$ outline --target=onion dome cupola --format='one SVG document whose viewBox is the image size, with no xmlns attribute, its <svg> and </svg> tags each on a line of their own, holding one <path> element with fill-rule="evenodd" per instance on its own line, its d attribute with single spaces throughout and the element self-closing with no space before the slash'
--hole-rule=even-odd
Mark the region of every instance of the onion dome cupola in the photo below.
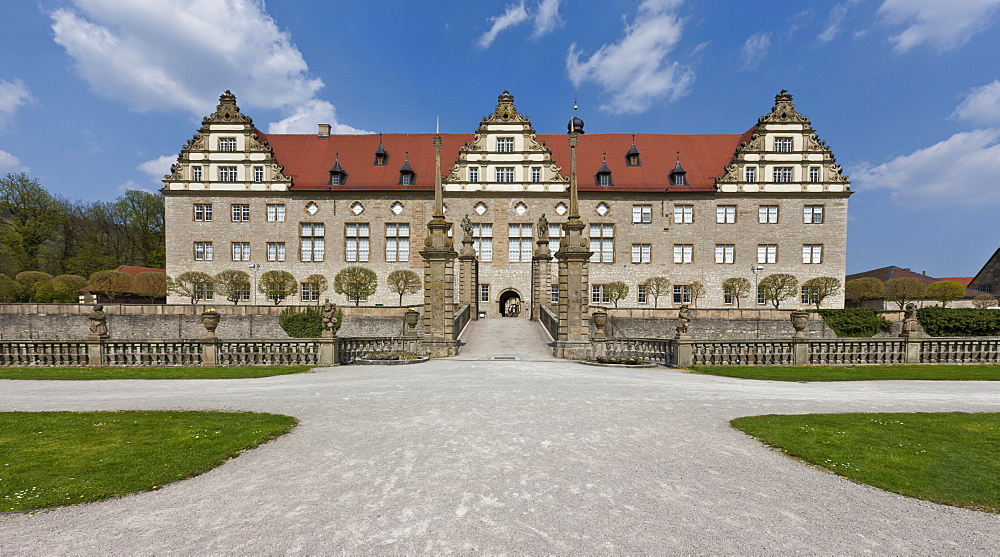
<svg viewBox="0 0 1000 557">
<path fill-rule="evenodd" d="M 613 186 L 613 181 L 612 172 L 607 165 L 606 160 L 606 153 L 604 153 L 604 159 L 601 167 L 595 175 L 595 184 L 598 186 Z"/>
<path fill-rule="evenodd" d="M 409 164 L 408 157 L 408 151 L 406 157 L 402 166 L 399 171 L 400 175 L 398 185 L 415 185 L 416 178 L 416 174 Z"/>
<path fill-rule="evenodd" d="M 629 151 L 627 152 L 625 157 L 627 166 L 634 167 L 641 166 L 641 162 L 640 153 L 636 147 L 634 139 L 635 137 L 633 133 L 632 139 L 632 143 Z"/>
<path fill-rule="evenodd" d="M 339 162 L 339 153 L 337 153 L 334 166 L 329 170 L 330 178 L 327 185 L 342 185 L 346 183 L 348 174 L 341 166 Z"/>
<path fill-rule="evenodd" d="M 578 109 L 578 105 L 574 102 L 574 115 L 567 125 L 568 133 L 584 134 L 584 121 L 577 116 L 576 115 L 576 110 Z"/>
<path fill-rule="evenodd" d="M 674 168 L 669 175 L 669 184 L 675 186 L 684 186 L 688 185 L 686 178 L 686 172 L 681 165 L 680 158 L 680 152 L 678 151 L 677 161 Z"/>
<path fill-rule="evenodd" d="M 384 166 L 388 163 L 389 155 L 384 148 L 382 142 L 382 137 L 380 133 L 379 141 L 379 145 L 374 155 L 374 159 L 373 166 Z"/>
</svg>

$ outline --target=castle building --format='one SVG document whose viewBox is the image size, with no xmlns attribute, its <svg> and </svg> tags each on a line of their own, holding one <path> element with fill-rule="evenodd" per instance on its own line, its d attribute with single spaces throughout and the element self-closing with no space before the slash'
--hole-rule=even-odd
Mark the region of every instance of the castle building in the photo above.
<svg viewBox="0 0 1000 557">
<path fill-rule="evenodd" d="M 697 307 L 757 307 L 761 298 L 737 300 L 721 286 L 728 277 L 761 278 L 772 273 L 790 273 L 801 282 L 819 276 L 845 276 L 847 207 L 850 187 L 828 146 L 817 138 L 808 118 L 797 112 L 789 93 L 778 93 L 772 110 L 743 133 L 712 135 L 588 133 L 579 136 L 577 155 L 580 212 L 591 252 L 588 297 L 593 305 L 610 304 L 606 284 L 623 280 L 630 293 L 619 305 L 668 307 L 691 302 L 692 283 L 705 286 Z M 398 305 L 400 299 L 383 281 L 395 269 L 411 269 L 422 275 L 421 251 L 431 217 L 435 176 L 433 134 L 331 135 L 329 125 L 320 124 L 316 135 L 260 133 L 228 90 L 192 140 L 187 141 L 164 183 L 168 275 L 200 270 L 212 276 L 226 269 L 250 270 L 255 277 L 269 270 L 287 270 L 300 281 L 313 274 L 324 274 L 332 285 L 334 275 L 346 266 L 359 265 L 375 270 L 380 278 L 379 289 L 364 304 Z M 569 148 L 565 134 L 536 134 L 529 118 L 518 111 L 513 96 L 504 90 L 492 112 L 469 134 L 442 134 L 442 160 L 451 167 L 442 172 L 446 218 L 456 224 L 469 215 L 478 263 L 477 294 L 480 312 L 491 318 L 517 308 L 521 316 L 530 305 L 533 240 L 547 235 L 555 255 L 569 207 Z M 328 297 L 342 304 L 349 300 L 331 292 L 320 294 L 303 281 L 297 300 L 304 303 Z M 665 276 L 672 286 L 655 298 L 642 283 L 651 276 Z M 808 291 L 782 305 L 794 308 L 808 302 Z M 824 307 L 843 307 L 843 293 L 824 300 Z M 244 301 L 267 303 L 250 288 L 243 295 Z M 412 293 L 403 303 L 418 303 L 421 295 Z M 552 287 L 550 301 L 558 300 L 558 286 Z M 206 286 L 204 298 L 218 297 Z M 557 283 L 554 264 L 550 284 Z M 170 302 L 186 301 L 172 294 Z"/>
</svg>

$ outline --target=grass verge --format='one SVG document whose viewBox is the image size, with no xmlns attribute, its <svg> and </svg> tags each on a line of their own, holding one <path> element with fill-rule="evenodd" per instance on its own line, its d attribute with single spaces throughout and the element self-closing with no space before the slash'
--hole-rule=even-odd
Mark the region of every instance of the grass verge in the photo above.
<svg viewBox="0 0 1000 557">
<path fill-rule="evenodd" d="M 297 424 L 297 419 L 287 416 L 260 413 L 123 411 L 119 412 L 0 412 L 0 512 L 23 511 L 105 499 L 129 493 L 156 489 L 167 483 L 199 475 L 248 450 L 288 432 Z"/>
<path fill-rule="evenodd" d="M 874 365 L 868 366 L 694 366 L 689 369 L 697 373 L 748 379 L 783 381 L 857 381 L 880 380 L 969 380 L 992 381 L 1000 380 L 1000 365 Z"/>
<path fill-rule="evenodd" d="M 904 495 L 934 502 L 992 512 L 1000 512 L 1000 419 L 999 413 L 850 413 L 846 414 L 770 415 L 738 418 L 731 421 L 732 426 L 772 446 L 785 450 L 789 455 L 827 469 L 842 477 Z"/>
<path fill-rule="evenodd" d="M 0 368 L 0 379 L 43 380 L 98 380 L 121 379 L 231 379 L 254 378 L 307 372 L 315 366 L 231 366 L 209 367 L 120 367 L 20 367 Z"/>
</svg>

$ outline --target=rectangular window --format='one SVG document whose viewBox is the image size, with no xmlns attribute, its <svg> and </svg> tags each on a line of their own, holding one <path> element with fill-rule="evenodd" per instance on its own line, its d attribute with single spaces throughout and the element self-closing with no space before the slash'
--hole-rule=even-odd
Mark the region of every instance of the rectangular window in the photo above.
<svg viewBox="0 0 1000 557">
<path fill-rule="evenodd" d="M 606 285 L 600 284 L 591 284 L 592 292 L 592 298 L 591 302 L 595 304 L 610 303 L 610 298 L 606 292 Z"/>
<path fill-rule="evenodd" d="M 724 288 L 724 305 L 732 305 L 734 302 L 734 297 L 732 289 L 728 288 Z"/>
<path fill-rule="evenodd" d="M 816 183 L 820 182 L 820 167 L 809 167 L 809 182 Z"/>
<path fill-rule="evenodd" d="M 509 183 L 514 181 L 514 167 L 498 167 L 495 169 L 496 175 L 496 182 L 503 183 Z"/>
<path fill-rule="evenodd" d="M 801 288 L 801 303 L 805 305 L 810 305 L 815 304 L 815 288 L 803 286 Z"/>
<path fill-rule="evenodd" d="M 253 167 L 253 172 L 254 182 L 264 182 L 264 168 L 260 166 Z M 339 178 L 336 174 L 335 176 Z"/>
<path fill-rule="evenodd" d="M 194 204 L 194 220 L 197 221 L 206 221 L 204 222 L 212 221 L 212 204 Z"/>
<path fill-rule="evenodd" d="M 237 167 L 233 166 L 219 166 L 219 181 L 224 182 L 233 182 L 237 181 Z"/>
<path fill-rule="evenodd" d="M 550 253 L 554 254 L 558 252 L 560 248 L 560 238 L 565 236 L 565 231 L 563 229 L 561 224 L 553 224 L 549 223 L 549 245 Z"/>
<path fill-rule="evenodd" d="M 508 253 L 510 262 L 530 262 L 532 259 L 532 224 L 510 224 L 508 228 Z"/>
<path fill-rule="evenodd" d="M 285 242 L 267 242 L 267 261 L 285 261 L 286 255 Z"/>
<path fill-rule="evenodd" d="M 211 261 L 213 258 L 213 246 L 212 242 L 194 242 L 194 259 L 201 261 Z"/>
<path fill-rule="evenodd" d="M 674 263 L 692 263 L 693 253 L 693 245 L 689 244 L 676 244 L 673 246 L 674 254 Z"/>
<path fill-rule="evenodd" d="M 691 304 L 691 290 L 689 285 L 673 285 L 673 302 L 676 304 Z"/>
<path fill-rule="evenodd" d="M 323 223 L 300 223 L 300 260 L 304 262 L 320 262 L 324 260 L 325 254 L 325 227 Z"/>
<path fill-rule="evenodd" d="M 531 167 L 531 182 L 536 183 L 541 182 L 541 167 Z"/>
<path fill-rule="evenodd" d="M 611 186 L 611 179 L 610 175 L 606 174 L 600 174 L 598 177 L 598 185 L 603 186 Z"/>
<path fill-rule="evenodd" d="M 231 204 L 231 214 L 233 222 L 245 222 L 250 220 L 250 206 L 247 204 Z"/>
<path fill-rule="evenodd" d="M 285 222 L 285 204 L 267 204 L 267 221 L 272 222 Z"/>
<path fill-rule="evenodd" d="M 777 245 L 773 244 L 759 244 L 757 250 L 757 263 L 761 264 L 768 263 L 776 263 L 777 255 Z"/>
<path fill-rule="evenodd" d="M 773 182 L 779 183 L 783 183 L 792 182 L 792 167 L 775 167 L 773 170 Z"/>
<path fill-rule="evenodd" d="M 473 246 L 478 258 L 483 262 L 492 262 L 492 242 L 493 238 L 492 229 L 492 224 L 473 224 L 473 238 L 474 242 Z"/>
<path fill-rule="evenodd" d="M 645 284 L 638 284 L 637 287 L 637 304 L 644 304 L 648 303 L 647 288 Z"/>
<path fill-rule="evenodd" d="M 219 150 L 223 152 L 236 152 L 236 137 L 219 137 Z"/>
<path fill-rule="evenodd" d="M 214 299 L 214 292 L 213 283 L 208 282 L 206 283 L 198 283 L 194 284 L 194 295 L 196 299 L 209 301 Z"/>
<path fill-rule="evenodd" d="M 632 259 L 632 263 L 650 263 L 651 253 L 651 244 L 632 244 L 631 249 Z"/>
<path fill-rule="evenodd" d="M 404 262 L 409 261 L 409 223 L 386 223 L 386 246 L 385 257 L 387 262 Z"/>
<path fill-rule="evenodd" d="M 479 182 L 479 167 L 469 167 L 469 182 Z"/>
<path fill-rule="evenodd" d="M 202 166 L 192 166 L 192 181 L 199 182 L 202 180 Z"/>
<path fill-rule="evenodd" d="M 559 296 L 560 292 L 558 284 L 550 284 L 550 300 L 551 304 L 555 305 L 559 304 Z"/>
<path fill-rule="evenodd" d="M 354 296 L 347 296 L 347 301 L 350 303 L 354 303 L 358 302 L 363 303 L 367 303 L 368 301 L 368 296 L 352 297 Z"/>
<path fill-rule="evenodd" d="M 767 303 L 766 295 L 762 287 L 758 286 L 757 291 L 757 305 L 763 305 Z"/>
<path fill-rule="evenodd" d="M 693 223 L 693 205 L 674 205 L 674 223 Z"/>
<path fill-rule="evenodd" d="M 514 152 L 514 137 L 499 137 L 497 140 L 497 152 L 506 153 L 510 153 Z"/>
<path fill-rule="evenodd" d="M 490 284 L 479 284 L 479 302 L 490 302 Z"/>
<path fill-rule="evenodd" d="M 745 182 L 752 183 L 756 182 L 756 167 L 752 166 L 745 167 Z"/>
<path fill-rule="evenodd" d="M 303 282 L 304 283 L 300 283 L 300 301 L 305 302 L 315 302 L 319 301 L 319 291 L 316 287 L 316 284 Z"/>
<path fill-rule="evenodd" d="M 787 153 L 792 152 L 792 137 L 775 137 L 775 152 L 783 152 Z"/>
<path fill-rule="evenodd" d="M 250 261 L 250 242 L 232 242 L 232 261 Z"/>
<path fill-rule="evenodd" d="M 802 262 L 805 264 L 818 264 L 822 263 L 822 244 L 804 244 L 802 251 Z"/>
<path fill-rule="evenodd" d="M 413 175 L 408 173 L 403 173 L 400 177 L 399 185 L 412 185 L 413 181 Z"/>
<path fill-rule="evenodd" d="M 369 261 L 370 232 L 368 223 L 347 223 L 345 229 L 345 244 L 346 242 L 345 257 L 346 261 L 351 262 L 365 262 Z"/>
<path fill-rule="evenodd" d="M 652 205 L 633 205 L 632 210 L 632 223 L 651 223 L 651 219 Z"/>
<path fill-rule="evenodd" d="M 249 301 L 251 296 L 251 286 L 249 283 L 245 283 L 241 285 L 235 285 L 235 294 L 240 300 L 245 301 Z"/>
<path fill-rule="evenodd" d="M 823 223 L 823 215 L 824 207 L 821 205 L 808 205 L 804 207 L 804 223 L 809 224 L 819 224 Z"/>
<path fill-rule="evenodd" d="M 734 263 L 734 258 L 735 246 L 730 244 L 717 244 L 715 247 L 715 262 L 718 264 L 730 264 Z"/>
<path fill-rule="evenodd" d="M 759 223 L 766 224 L 774 224 L 778 223 L 778 205 L 763 205 L 759 207 Z"/>
<path fill-rule="evenodd" d="M 589 230 L 590 251 L 593 253 L 589 262 L 600 263 L 614 263 L 614 224 L 591 224 Z"/>
<path fill-rule="evenodd" d="M 736 206 L 728 205 L 717 206 L 717 223 L 722 224 L 730 224 L 735 223 L 736 217 Z"/>
</svg>

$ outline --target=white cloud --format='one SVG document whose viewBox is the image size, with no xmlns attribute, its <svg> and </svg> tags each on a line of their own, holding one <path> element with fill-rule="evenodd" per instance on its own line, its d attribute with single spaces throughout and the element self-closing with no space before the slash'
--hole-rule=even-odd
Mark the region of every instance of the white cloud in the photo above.
<svg viewBox="0 0 1000 557">
<path fill-rule="evenodd" d="M 147 161 L 137 165 L 137 169 L 149 175 L 153 181 L 158 183 L 162 181 L 164 175 L 170 174 L 170 168 L 177 160 L 177 155 L 172 156 L 161 156 L 155 159 Z"/>
<path fill-rule="evenodd" d="M 742 69 L 747 70 L 756 68 L 767 57 L 771 42 L 771 37 L 770 33 L 758 32 L 747 39 L 742 46 L 741 53 Z"/>
<path fill-rule="evenodd" d="M 18 157 L 8 152 L 0 150 L 0 171 L 7 172 L 26 172 L 30 169 L 21 165 L 21 162 Z"/>
<path fill-rule="evenodd" d="M 21 106 L 33 100 L 32 95 L 21 79 L 15 79 L 14 81 L 0 80 L 0 126 L 3 126 L 16 111 Z"/>
<path fill-rule="evenodd" d="M 117 187 L 117 191 L 122 194 L 123 194 L 130 190 L 137 190 L 155 194 L 158 193 L 159 188 L 152 188 L 145 186 L 139 184 L 132 180 L 127 180 L 126 182 L 121 184 Z"/>
<path fill-rule="evenodd" d="M 1000 0 L 885 0 L 879 9 L 879 13 L 890 25 L 906 27 L 900 32 L 890 37 L 897 51 L 904 52 L 924 43 L 939 51 L 948 51 L 961 47 L 976 34 L 985 30 L 992 25 Z"/>
<path fill-rule="evenodd" d="M 877 166 L 864 163 L 850 173 L 856 189 L 889 189 L 893 200 L 899 204 L 916 208 L 921 207 L 951 205 L 979 206 L 1000 204 L 995 177 L 1000 174 L 1000 129 L 982 129 L 969 132 L 958 133 L 946 140 Z"/>
<path fill-rule="evenodd" d="M 1000 79 L 989 84 L 972 89 L 951 116 L 954 117 L 982 124 L 1000 123 Z"/>
<path fill-rule="evenodd" d="M 508 6 L 504 14 L 494 17 L 488 19 L 493 22 L 489 30 L 479 37 L 477 43 L 480 48 L 488 48 L 496 38 L 498 34 L 507 29 L 513 27 L 522 23 L 528 19 L 528 14 L 523 1 L 520 4 Z"/>
<path fill-rule="evenodd" d="M 541 0 L 534 17 L 534 30 L 533 37 L 538 38 L 562 26 L 563 22 L 559 14 L 559 10 L 560 0 Z"/>
<path fill-rule="evenodd" d="M 639 113 L 648 109 L 654 101 L 665 98 L 674 100 L 688 93 L 695 78 L 695 72 L 689 67 L 666 58 L 679 42 L 683 31 L 683 22 L 676 11 L 683 0 L 646 0 L 640 6 L 633 22 L 625 26 L 624 36 L 616 43 L 604 45 L 587 59 L 581 61 L 582 51 L 573 43 L 568 50 L 566 64 L 570 79 L 578 88 L 583 82 L 592 81 L 598 83 L 612 98 L 600 108 L 612 113 Z"/>
<path fill-rule="evenodd" d="M 270 123 L 266 133 L 286 134 L 290 133 L 309 134 L 317 134 L 317 123 L 332 123 L 331 133 L 338 134 L 355 134 L 372 133 L 367 131 L 358 129 L 337 122 L 335 106 L 328 102 L 314 99 L 298 105 L 290 116 L 278 122 Z"/>
<path fill-rule="evenodd" d="M 182 109 L 200 117 L 211 112 L 220 93 L 227 89 L 234 91 L 243 105 L 291 112 L 299 104 L 314 100 L 324 82 L 309 74 L 308 66 L 288 33 L 278 28 L 259 0 L 72 0 L 73 7 L 56 10 L 51 16 L 55 42 L 63 46 L 74 61 L 77 72 L 98 95 L 124 102 L 136 111 Z"/>
<path fill-rule="evenodd" d="M 836 5 L 831 9 L 826 21 L 823 31 L 817 36 L 817 40 L 823 43 L 831 42 L 841 32 L 845 20 L 850 8 L 859 2 L 859 0 L 848 0 Z"/>
</svg>

